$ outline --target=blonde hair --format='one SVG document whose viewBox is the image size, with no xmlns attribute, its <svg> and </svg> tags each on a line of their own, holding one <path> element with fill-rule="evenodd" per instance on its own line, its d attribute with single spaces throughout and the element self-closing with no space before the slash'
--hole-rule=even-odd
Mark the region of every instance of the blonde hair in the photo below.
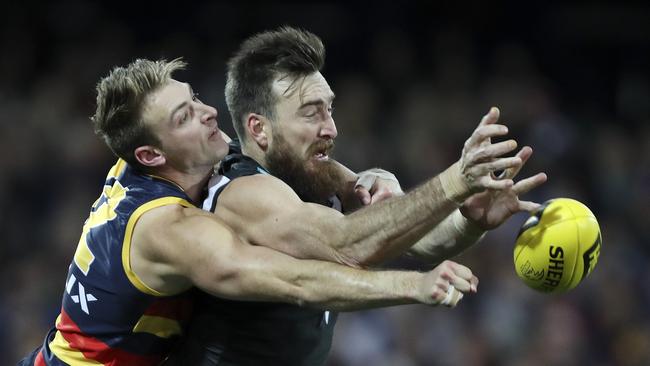
<svg viewBox="0 0 650 366">
<path fill-rule="evenodd" d="M 145 124 L 143 120 L 143 109 L 146 97 L 169 82 L 174 71 L 186 68 L 186 63 L 178 58 L 169 62 L 162 60 L 153 61 L 139 58 L 125 67 L 116 67 L 105 77 L 101 79 L 97 85 L 96 112 L 91 118 L 95 131 L 106 143 L 115 155 L 123 159 L 135 167 L 141 167 L 134 155 L 134 151 L 137 147 L 145 145 L 160 146 L 160 141 Z"/>
</svg>

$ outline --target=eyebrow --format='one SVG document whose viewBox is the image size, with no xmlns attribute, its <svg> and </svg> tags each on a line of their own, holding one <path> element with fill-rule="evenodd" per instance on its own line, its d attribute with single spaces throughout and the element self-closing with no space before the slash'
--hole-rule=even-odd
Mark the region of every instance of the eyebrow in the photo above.
<svg viewBox="0 0 650 366">
<path fill-rule="evenodd" d="M 184 101 L 178 105 L 171 111 L 170 116 L 170 121 L 174 122 L 173 121 L 173 118 L 176 113 L 180 110 L 186 106 L 187 106 L 188 102 L 186 101 Z M 191 96 L 192 95 L 194 94 L 193 91 L 192 87 L 187 83 L 185 83 Z"/>
<path fill-rule="evenodd" d="M 319 105 L 332 103 L 336 97 L 335 94 L 331 94 L 330 96 L 325 99 L 325 101 L 322 99 L 313 100 L 307 101 L 301 104 L 299 108 L 300 109 L 302 109 L 309 106 L 317 106 Z"/>
</svg>

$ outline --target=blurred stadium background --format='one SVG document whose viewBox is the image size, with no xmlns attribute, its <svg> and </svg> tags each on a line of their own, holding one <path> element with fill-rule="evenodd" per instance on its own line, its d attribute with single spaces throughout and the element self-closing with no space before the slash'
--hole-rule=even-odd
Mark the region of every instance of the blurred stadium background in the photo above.
<svg viewBox="0 0 650 366">
<path fill-rule="evenodd" d="M 517 216 L 459 258 L 481 278 L 479 292 L 453 310 L 412 306 L 345 314 L 340 317 L 329 365 L 650 365 L 650 268 L 648 261 L 650 231 L 650 7 L 647 2 L 575 3 L 519 2 L 446 5 L 402 2 L 245 4 L 202 1 L 140 6 L 117 2 L 94 3 L 80 0 L 41 3 L 33 6 L 21 1 L 3 5 L 0 41 L 0 269 L 0 364 L 12 364 L 40 343 L 57 315 L 67 267 L 76 247 L 82 224 L 113 160 L 107 148 L 94 136 L 88 118 L 94 111 L 94 85 L 112 66 L 125 64 L 138 57 L 184 57 L 191 67 L 179 77 L 190 82 L 206 103 L 219 107 L 220 126 L 234 136 L 223 97 L 225 61 L 241 40 L 255 32 L 287 24 L 304 27 L 322 37 L 329 52 L 324 73 L 337 94 L 335 117 L 339 131 L 337 158 L 356 170 L 376 165 L 395 172 L 407 189 L 440 171 L 457 159 L 463 142 L 490 106 L 498 105 L 513 135 L 536 150 L 522 177 L 544 170 L 549 176 L 548 183 L 526 198 L 541 201 L 556 197 L 572 197 L 589 205 L 599 219 L 603 235 L 602 256 L 593 274 L 569 294 L 548 296 L 535 293 L 515 277 L 512 261 L 513 240 L 525 215 Z"/>
</svg>

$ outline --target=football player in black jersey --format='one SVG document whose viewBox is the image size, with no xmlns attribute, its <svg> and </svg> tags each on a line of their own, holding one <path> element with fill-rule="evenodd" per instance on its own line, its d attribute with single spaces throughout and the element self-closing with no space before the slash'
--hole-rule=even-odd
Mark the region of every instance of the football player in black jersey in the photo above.
<svg viewBox="0 0 650 366">
<path fill-rule="evenodd" d="M 254 245 L 273 248 L 296 258 L 325 260 L 355 267 L 374 266 L 406 252 L 428 259 L 432 263 L 439 263 L 476 242 L 486 230 L 497 227 L 515 212 L 534 210 L 539 204 L 518 200 L 520 195 L 546 181 L 546 175 L 541 173 L 515 183 L 513 179 L 533 151 L 526 146 L 513 157 L 503 157 L 517 147 L 514 139 L 492 144 L 491 138 L 505 136 L 509 129 L 498 122 L 499 110 L 493 107 L 466 141 L 459 160 L 446 170 L 407 194 L 397 196 L 347 215 L 341 212 L 337 193 L 346 180 L 329 156 L 338 132 L 332 116 L 334 94 L 321 72 L 324 62 L 324 48 L 319 38 L 312 33 L 288 27 L 262 33 L 246 39 L 228 63 L 226 99 L 241 146 L 241 152 L 233 149 L 209 184 L 209 195 L 204 205 L 232 227 L 243 240 Z M 330 346 L 335 313 L 313 311 L 298 306 L 263 303 L 246 304 L 203 295 L 181 355 L 192 358 L 190 364 L 213 365 L 273 364 L 292 365 L 322 365 Z M 450 281 L 441 288 L 451 297 L 476 290 L 476 279 Z M 459 264 L 447 261 L 442 264 L 455 270 Z M 372 181 L 360 184 L 372 190 Z M 378 172 L 377 177 L 386 178 L 385 172 Z"/>
</svg>

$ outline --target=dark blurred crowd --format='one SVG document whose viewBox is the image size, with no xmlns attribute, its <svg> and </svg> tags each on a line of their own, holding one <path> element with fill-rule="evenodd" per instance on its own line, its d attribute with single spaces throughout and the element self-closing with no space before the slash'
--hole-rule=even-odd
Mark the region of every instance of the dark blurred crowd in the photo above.
<svg viewBox="0 0 650 366">
<path fill-rule="evenodd" d="M 396 173 L 406 190 L 446 168 L 459 157 L 462 144 L 491 105 L 499 106 L 512 135 L 535 151 L 520 177 L 545 171 L 550 181 L 524 198 L 541 202 L 554 197 L 570 197 L 586 203 L 599 218 L 603 239 L 601 258 L 592 275 L 567 294 L 547 295 L 531 291 L 515 275 L 512 254 L 515 236 L 526 215 L 518 215 L 458 258 L 480 278 L 479 293 L 468 297 L 455 309 L 406 306 L 341 315 L 329 364 L 337 365 L 650 365 L 650 271 L 649 267 L 650 218 L 650 7 L 645 4 L 551 5 L 517 4 L 456 8 L 433 8 L 406 3 L 338 4 L 277 4 L 255 5 L 206 2 L 149 8 L 68 1 L 38 6 L 7 4 L 0 35 L 0 208 L 0 364 L 12 364 L 39 344 L 58 314 L 65 275 L 91 204 L 98 197 L 106 173 L 114 159 L 93 133 L 88 117 L 94 113 L 94 84 L 115 65 L 123 65 L 138 57 L 171 59 L 182 55 L 191 67 L 177 77 L 191 83 L 203 101 L 218 108 L 220 127 L 234 137 L 223 96 L 225 61 L 239 42 L 252 33 L 286 24 L 303 27 L 321 36 L 329 52 L 324 73 L 337 95 L 334 115 L 339 132 L 335 157 L 355 170 L 378 166 Z M 401 264 L 417 269 L 418 263 L 407 259 Z"/>
</svg>

